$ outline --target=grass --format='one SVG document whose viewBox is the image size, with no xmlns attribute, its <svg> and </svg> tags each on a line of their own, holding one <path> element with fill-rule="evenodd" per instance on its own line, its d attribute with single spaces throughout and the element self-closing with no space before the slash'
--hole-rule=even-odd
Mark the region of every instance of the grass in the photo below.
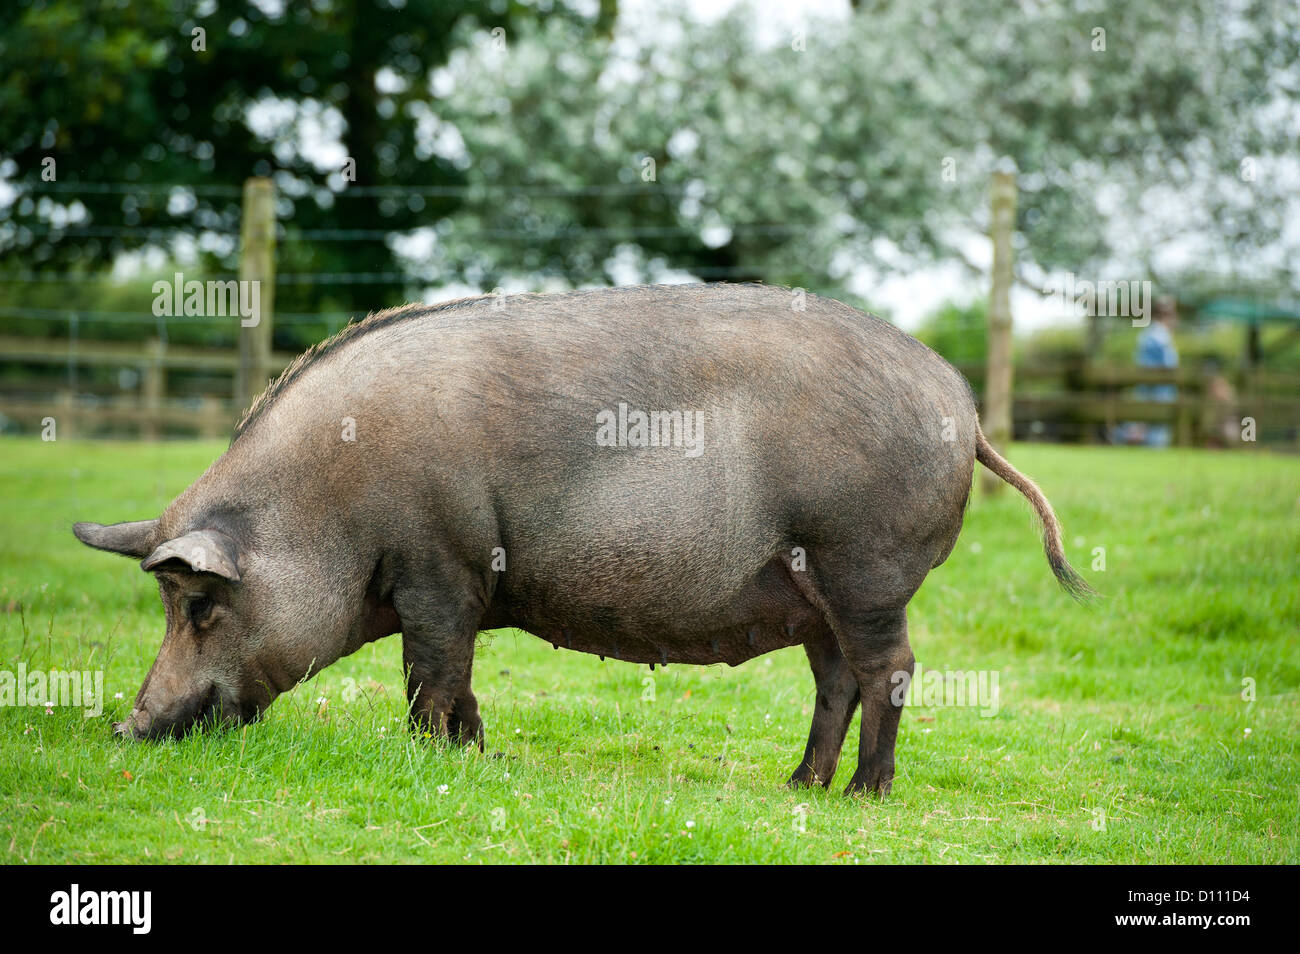
<svg viewBox="0 0 1300 954">
<path fill-rule="evenodd" d="M 1017 445 L 1008 456 L 1041 483 L 1065 521 L 1072 558 L 1105 595 L 1094 607 L 1075 606 L 1054 587 L 1024 503 L 1014 492 L 973 502 L 958 549 L 925 583 L 909 611 L 915 655 L 926 670 L 996 670 L 1001 704 L 992 718 L 975 708 L 906 708 L 900 730 L 895 791 L 884 801 L 840 797 L 856 759 L 856 723 L 832 791 L 790 792 L 780 787 L 803 751 L 813 700 L 811 675 L 799 648 L 772 654 L 735 669 L 675 666 L 658 671 L 561 651 L 519 632 L 484 634 L 474 679 L 488 731 L 487 755 L 412 741 L 403 724 L 399 636 L 374 643 L 278 700 L 259 725 L 158 744 L 127 745 L 111 739 L 109 721 L 124 715 L 160 643 L 163 621 L 154 585 L 130 560 L 86 550 L 69 533 L 73 520 L 113 521 L 154 516 L 222 450 L 218 443 L 42 443 L 34 439 L 0 440 L 0 669 L 103 669 L 107 701 L 100 719 L 71 708 L 0 707 L 0 850 L 8 863 L 125 862 L 894 862 L 1295 863 L 1300 861 L 1300 647 L 1300 461 L 1263 455 Z M 1088 569 L 1102 547 L 1105 571 Z"/>
</svg>

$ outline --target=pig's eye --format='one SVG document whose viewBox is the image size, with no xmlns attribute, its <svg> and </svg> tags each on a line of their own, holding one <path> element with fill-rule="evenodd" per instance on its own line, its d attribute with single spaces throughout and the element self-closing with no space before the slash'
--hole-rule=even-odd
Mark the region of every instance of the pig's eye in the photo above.
<svg viewBox="0 0 1300 954">
<path fill-rule="evenodd" d="M 205 621 L 211 612 L 212 606 L 212 602 L 210 598 L 206 596 L 200 596 L 190 600 L 187 605 L 187 614 L 191 623 L 197 625 Z"/>
</svg>

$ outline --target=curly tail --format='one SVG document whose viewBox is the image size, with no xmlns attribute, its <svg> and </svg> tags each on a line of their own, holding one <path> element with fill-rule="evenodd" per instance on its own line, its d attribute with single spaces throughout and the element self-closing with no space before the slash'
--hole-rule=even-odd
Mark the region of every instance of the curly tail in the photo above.
<svg viewBox="0 0 1300 954">
<path fill-rule="evenodd" d="M 1075 599 L 1084 602 L 1096 595 L 1095 591 L 1069 563 L 1065 555 L 1060 524 L 1048 500 L 1035 483 L 1015 468 L 990 445 L 976 422 L 976 456 L 978 461 L 1025 496 L 1031 503 L 1043 526 L 1044 549 L 1051 569 L 1062 587 Z"/>
</svg>

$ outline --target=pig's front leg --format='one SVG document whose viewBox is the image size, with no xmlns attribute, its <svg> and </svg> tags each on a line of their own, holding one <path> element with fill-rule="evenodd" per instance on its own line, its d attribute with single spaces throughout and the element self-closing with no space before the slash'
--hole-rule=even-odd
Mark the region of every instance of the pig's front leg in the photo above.
<svg viewBox="0 0 1300 954">
<path fill-rule="evenodd" d="M 476 744 L 480 752 L 484 751 L 485 735 L 482 721 L 479 715 L 477 701 L 467 682 L 464 692 L 456 698 L 449 723 L 448 734 L 450 739 L 459 744 Z"/>
<path fill-rule="evenodd" d="M 413 732 L 462 744 L 476 744 L 482 751 L 484 734 L 476 700 L 471 688 L 471 676 L 478 617 L 464 607 L 452 607 L 428 597 L 409 595 L 404 599 L 395 598 L 394 602 L 402 622 L 404 668 L 406 672 L 409 716 Z"/>
<path fill-rule="evenodd" d="M 403 634 L 403 658 L 406 671 L 409 714 L 413 732 L 462 744 L 475 744 L 483 750 L 484 731 L 476 700 L 470 686 L 470 672 L 472 664 L 473 637 L 454 645 L 441 641 L 427 642 L 418 635 Z"/>
</svg>

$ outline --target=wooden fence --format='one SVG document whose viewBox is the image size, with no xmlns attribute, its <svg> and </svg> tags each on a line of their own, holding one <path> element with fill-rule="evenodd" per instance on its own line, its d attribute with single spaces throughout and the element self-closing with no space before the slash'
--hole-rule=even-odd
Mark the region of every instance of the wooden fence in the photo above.
<svg viewBox="0 0 1300 954">
<path fill-rule="evenodd" d="M 140 383 L 136 393 L 101 394 L 70 386 L 39 394 L 9 389 L 0 392 L 0 413 L 15 422 L 23 430 L 39 430 L 46 417 L 54 418 L 61 438 L 77 435 L 89 436 L 126 433 L 150 439 L 171 435 L 227 436 L 248 401 L 241 393 L 241 356 L 235 348 L 227 352 L 210 349 L 168 345 L 159 339 L 152 339 L 143 346 L 131 343 L 25 338 L 0 338 L 0 358 L 12 363 L 70 368 L 101 367 L 136 370 Z M 230 387 L 221 393 L 182 397 L 169 394 L 168 371 L 198 371 L 231 379 Z M 293 354 L 273 353 L 264 364 L 269 374 L 279 373 L 293 358 Z"/>
<path fill-rule="evenodd" d="M 1191 368 L 1157 369 L 1115 364 L 1096 364 L 1076 359 L 1016 366 L 1012 414 L 1016 439 L 1061 441 L 1090 444 L 1120 441 L 1121 426 L 1127 423 L 1169 426 L 1173 445 L 1251 449 L 1263 444 L 1300 451 L 1300 401 L 1294 377 L 1244 369 L 1222 375 L 1210 374 Z M 1159 385 L 1175 387 L 1177 396 L 1171 400 L 1151 400 L 1142 390 Z M 984 366 L 960 366 L 979 392 Z"/>
<path fill-rule="evenodd" d="M 1231 376 L 1235 397 L 1227 402 L 1213 398 L 1208 377 L 1192 369 L 1162 370 L 1066 361 L 1017 366 L 1011 414 L 1016 438 L 1091 443 L 1108 441 L 1124 421 L 1168 424 L 1176 445 L 1253 447 L 1263 443 L 1300 450 L 1300 402 L 1293 379 L 1256 372 Z M 45 417 L 55 418 L 59 436 L 131 435 L 154 439 L 166 436 L 227 436 L 249 399 L 241 391 L 241 357 L 237 349 L 223 350 L 170 345 L 156 338 L 145 343 L 0 337 L 0 358 L 9 363 L 67 370 L 70 381 L 75 368 L 131 369 L 138 373 L 138 388 L 113 394 L 66 384 L 39 392 L 0 388 L 0 412 L 25 432 L 39 430 Z M 169 371 L 193 372 L 230 381 L 217 392 L 179 396 L 169 387 Z M 1169 403 L 1141 399 L 1135 392 L 1140 385 L 1175 384 L 1179 396 Z M 1253 420 L 1257 441 L 1224 439 L 1229 421 L 1243 431 L 1242 419 Z M 292 353 L 274 352 L 264 361 L 267 374 L 276 374 L 293 359 Z M 979 389 L 983 366 L 964 366 L 960 368 Z"/>
<path fill-rule="evenodd" d="M 0 378 L 0 412 L 9 422 L 5 430 L 38 431 L 53 417 L 59 437 L 129 434 L 154 439 L 172 435 L 223 436 L 269 379 L 288 364 L 293 355 L 271 351 L 275 281 L 274 191 L 270 179 L 252 178 L 243 185 L 240 281 L 254 282 L 261 291 L 261 321 L 239 328 L 237 343 L 228 350 L 167 345 L 160 337 L 138 344 L 79 339 L 72 323 L 68 339 L 0 337 L 0 365 L 17 365 L 20 371 Z M 1300 450 L 1300 402 L 1294 378 L 1272 380 L 1257 370 L 1236 372 L 1233 382 L 1186 369 L 1159 370 L 1071 361 L 1016 366 L 1010 390 L 1010 327 L 1001 328 L 1006 361 L 999 362 L 994 397 L 1005 419 L 1006 395 L 1010 392 L 1010 425 L 1017 438 L 1091 443 L 1112 440 L 1125 422 L 1169 425 L 1176 445 L 1214 445 L 1249 448 L 1264 442 Z M 98 374 L 95 390 L 80 380 L 76 370 L 80 368 L 129 369 L 138 374 L 138 383 L 109 394 Z M 170 372 L 181 372 L 201 375 L 202 392 L 181 396 L 170 386 Z M 1176 385 L 1177 397 L 1168 403 L 1141 399 L 1139 386 L 1156 384 Z M 960 368 L 982 394 L 989 367 L 982 365 Z M 67 368 L 65 381 L 55 385 L 51 368 Z M 1010 230 L 1010 217 L 1003 213 L 1004 231 Z M 21 368 L 42 368 L 35 377 Z M 1004 286 L 1009 280 L 1008 268 L 1002 267 Z M 213 378 L 230 381 L 213 388 Z"/>
</svg>

